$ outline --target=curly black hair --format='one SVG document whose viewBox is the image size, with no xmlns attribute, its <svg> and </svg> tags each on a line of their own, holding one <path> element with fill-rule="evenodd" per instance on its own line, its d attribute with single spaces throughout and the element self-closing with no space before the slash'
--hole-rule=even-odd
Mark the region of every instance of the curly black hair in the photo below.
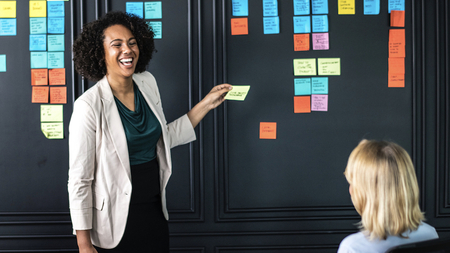
<svg viewBox="0 0 450 253">
<path fill-rule="evenodd" d="M 154 45 L 154 33 L 151 27 L 141 18 L 133 14 L 121 12 L 109 12 L 104 17 L 84 25 L 80 36 L 74 41 L 73 48 L 74 57 L 73 59 L 75 68 L 78 73 L 86 78 L 93 81 L 97 81 L 101 79 L 105 76 L 107 71 L 104 56 L 105 56 L 103 43 L 104 37 L 104 32 L 107 28 L 117 24 L 122 25 L 129 29 L 135 38 L 139 49 L 139 58 L 135 69 L 135 73 L 139 73 L 145 71 L 148 64 L 155 50 Z"/>
</svg>

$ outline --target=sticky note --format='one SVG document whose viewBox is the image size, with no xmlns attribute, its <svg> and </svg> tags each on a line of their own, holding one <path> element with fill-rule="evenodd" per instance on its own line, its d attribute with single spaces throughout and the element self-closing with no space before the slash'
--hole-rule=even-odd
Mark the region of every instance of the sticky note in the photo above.
<svg viewBox="0 0 450 253">
<path fill-rule="evenodd" d="M 47 32 L 47 18 L 30 18 L 30 34 L 46 34 Z"/>
<path fill-rule="evenodd" d="M 295 78 L 294 81 L 294 93 L 296 96 L 303 95 L 311 95 L 311 78 Z"/>
<path fill-rule="evenodd" d="M 265 17 L 263 18 L 264 28 L 264 34 L 279 34 L 280 32 L 279 21 L 279 17 Z"/>
<path fill-rule="evenodd" d="M 231 21 L 231 34 L 234 35 L 247 35 L 248 33 L 248 18 L 232 18 Z"/>
<path fill-rule="evenodd" d="M 49 35 L 47 36 L 48 46 L 48 51 L 65 51 L 64 35 Z"/>
<path fill-rule="evenodd" d="M 48 70 L 46 69 L 31 69 L 31 85 L 48 85 Z"/>
<path fill-rule="evenodd" d="M 310 34 L 308 33 L 306 34 L 294 34 L 294 51 L 308 51 L 310 48 L 310 40 L 309 42 Z"/>
<path fill-rule="evenodd" d="M 364 8 L 364 15 L 378 15 L 380 11 L 380 0 L 364 0 L 364 4 L 363 2 Z"/>
<path fill-rule="evenodd" d="M 45 51 L 47 50 L 47 46 L 46 42 L 47 36 L 45 35 L 35 35 L 31 34 L 33 35 L 29 35 L 29 50 L 32 51 Z"/>
<path fill-rule="evenodd" d="M 154 2 L 145 2 L 145 19 L 162 19 L 162 3 L 161 1 L 158 1 Z"/>
<path fill-rule="evenodd" d="M 405 11 L 402 11 L 392 10 L 390 16 L 390 26 L 393 27 L 404 27 L 405 25 Z"/>
<path fill-rule="evenodd" d="M 311 93 L 314 94 L 328 94 L 328 77 L 312 77 L 311 80 Z"/>
<path fill-rule="evenodd" d="M 65 68 L 60 68 L 62 69 L 51 69 L 48 71 L 49 75 L 49 84 L 52 85 L 65 85 L 66 83 Z"/>
<path fill-rule="evenodd" d="M 401 57 L 390 57 L 388 60 L 389 65 L 388 72 L 390 74 L 405 74 L 405 58 Z"/>
<path fill-rule="evenodd" d="M 389 57 L 405 57 L 405 29 L 390 29 L 389 32 Z"/>
<path fill-rule="evenodd" d="M 47 3 L 46 1 L 29 1 L 29 17 L 46 17 L 47 13 L 46 7 Z"/>
<path fill-rule="evenodd" d="M 401 88 L 405 87 L 404 74 L 388 74 L 388 87 L 397 88 Z"/>
<path fill-rule="evenodd" d="M 248 16 L 248 0 L 232 0 L 232 10 L 233 16 Z"/>
<path fill-rule="evenodd" d="M 309 76 L 316 75 L 316 59 L 314 58 L 310 59 L 294 59 L 293 63 L 294 65 L 294 75 L 297 76 Z"/>
<path fill-rule="evenodd" d="M 312 95 L 311 98 L 311 111 L 328 111 L 328 95 Z"/>
<path fill-rule="evenodd" d="M 355 13 L 355 0 L 338 0 L 338 14 L 341 15 L 354 15 Z"/>
<path fill-rule="evenodd" d="M 64 137 L 64 133 L 63 124 L 62 122 L 60 123 L 41 123 L 41 130 L 46 138 L 51 139 L 63 139 Z"/>
<path fill-rule="evenodd" d="M 30 58 L 31 68 L 47 68 L 47 52 L 31 52 L 30 54 Z"/>
<path fill-rule="evenodd" d="M 295 16 L 293 17 L 294 27 L 294 33 L 310 33 L 311 31 L 311 23 L 310 16 Z"/>
<path fill-rule="evenodd" d="M 312 0 L 312 14 L 328 14 L 328 0 Z"/>
<path fill-rule="evenodd" d="M 65 87 L 50 87 L 50 103 L 53 104 L 66 104 L 67 102 L 67 87 L 63 86 Z"/>
<path fill-rule="evenodd" d="M 312 18 L 312 31 L 315 32 L 328 32 L 328 16 L 326 15 L 313 15 Z"/>
<path fill-rule="evenodd" d="M 32 89 L 32 103 L 48 103 L 49 99 L 49 87 L 47 86 L 33 86 Z"/>
<path fill-rule="evenodd" d="M 235 85 L 231 86 L 233 87 L 231 91 L 229 91 L 225 97 L 225 99 L 229 100 L 233 100 L 244 101 L 249 91 L 250 87 L 250 85 Z"/>
<path fill-rule="evenodd" d="M 47 9 L 48 17 L 63 17 L 65 16 L 64 1 L 48 1 L 47 4 Z"/>
<path fill-rule="evenodd" d="M 340 75 L 341 73 L 340 58 L 318 58 L 318 69 L 319 75 Z"/>
<path fill-rule="evenodd" d="M 63 120 L 63 105 L 40 105 L 40 118 L 41 122 L 62 122 Z"/>
<path fill-rule="evenodd" d="M 48 52 L 48 67 L 49 69 L 56 68 L 64 68 L 64 52 Z"/>
<path fill-rule="evenodd" d="M 65 24 L 64 22 L 65 18 L 63 17 L 50 17 L 52 18 L 48 18 L 48 29 L 47 29 L 49 34 L 64 34 L 64 30 Z"/>
<path fill-rule="evenodd" d="M 390 14 L 392 10 L 399 10 L 404 11 L 405 9 L 405 1 L 403 0 L 389 0 L 388 5 L 388 11 Z"/>
<path fill-rule="evenodd" d="M 16 29 L 17 23 L 16 18 L 10 18 L 8 19 L 0 19 L 0 36 L 16 36 L 17 32 L 17 27 Z"/>
<path fill-rule="evenodd" d="M 0 56 L 0 72 L 6 72 L 6 55 L 2 54 Z"/>
<path fill-rule="evenodd" d="M 154 33 L 154 39 L 162 39 L 162 22 L 160 21 L 151 21 L 146 23 L 150 26 L 151 26 Z"/>
<path fill-rule="evenodd" d="M 278 16 L 278 1 L 276 0 L 263 0 L 263 16 Z"/>
<path fill-rule="evenodd" d="M 294 99 L 294 113 L 310 113 L 311 111 L 311 96 L 295 96 Z"/>
<path fill-rule="evenodd" d="M 310 0 L 293 0 L 294 10 L 294 15 L 309 15 L 310 13 Z"/>
<path fill-rule="evenodd" d="M 276 139 L 276 133 L 277 123 L 275 122 L 260 122 L 260 139 Z"/>
<path fill-rule="evenodd" d="M 0 18 L 16 18 L 16 1 L 0 1 Z"/>
<path fill-rule="evenodd" d="M 142 2 L 126 2 L 126 12 L 132 14 L 133 14 L 141 18 L 144 18 L 144 3 Z"/>
<path fill-rule="evenodd" d="M 329 48 L 329 34 L 327 33 L 313 33 L 312 36 L 313 50 L 328 50 Z"/>
</svg>

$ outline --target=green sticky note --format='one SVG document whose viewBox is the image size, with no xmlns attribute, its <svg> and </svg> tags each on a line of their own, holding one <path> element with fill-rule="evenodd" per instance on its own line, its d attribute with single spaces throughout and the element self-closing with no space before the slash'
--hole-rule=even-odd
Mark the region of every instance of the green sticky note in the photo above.
<svg viewBox="0 0 450 253">
<path fill-rule="evenodd" d="M 316 75 L 316 59 L 314 58 L 310 59 L 294 59 L 293 64 L 294 62 L 294 75 L 297 76 L 311 76 Z"/>
<path fill-rule="evenodd" d="M 62 122 L 63 120 L 63 105 L 41 105 L 41 112 L 40 116 L 41 118 L 41 122 Z"/>
<path fill-rule="evenodd" d="M 48 51 L 65 51 L 64 39 L 64 35 L 48 35 L 47 41 L 48 47 Z"/>
<path fill-rule="evenodd" d="M 147 22 L 147 24 L 151 27 L 153 32 L 154 32 L 154 39 L 162 39 L 162 22 L 158 21 L 154 21 L 150 22 Z"/>
<path fill-rule="evenodd" d="M 319 75 L 340 75 L 341 73 L 341 71 L 340 58 L 318 58 L 318 69 Z"/>
<path fill-rule="evenodd" d="M 41 123 L 41 129 L 45 137 L 49 139 L 63 139 L 64 137 L 64 130 L 63 123 L 61 122 L 57 122 L 53 123 Z"/>
<path fill-rule="evenodd" d="M 162 2 L 160 1 L 157 1 L 153 2 L 145 2 L 145 19 L 162 19 Z"/>
<path fill-rule="evenodd" d="M 47 32 L 47 18 L 30 18 L 30 34 L 46 34 Z"/>
<path fill-rule="evenodd" d="M 225 99 L 229 100 L 233 100 L 244 101 L 249 91 L 250 87 L 250 85 L 234 85 L 233 84 L 231 92 L 230 90 L 225 97 Z"/>
<path fill-rule="evenodd" d="M 6 55 L 0 55 L 0 72 L 6 72 Z"/>
<path fill-rule="evenodd" d="M 31 68 L 47 68 L 47 52 L 31 52 L 30 54 L 30 58 Z"/>
<path fill-rule="evenodd" d="M 48 67 L 49 69 L 58 68 L 64 68 L 64 52 L 48 52 Z"/>
</svg>

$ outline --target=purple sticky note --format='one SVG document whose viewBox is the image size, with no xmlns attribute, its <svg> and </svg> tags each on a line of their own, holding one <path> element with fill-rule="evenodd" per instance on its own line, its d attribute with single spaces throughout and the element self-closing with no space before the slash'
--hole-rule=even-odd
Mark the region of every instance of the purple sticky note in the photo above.
<svg viewBox="0 0 450 253">
<path fill-rule="evenodd" d="M 328 111 L 328 95 L 311 95 L 311 111 Z"/>
<path fill-rule="evenodd" d="M 312 37 L 313 50 L 328 50 L 329 48 L 329 37 L 328 33 L 314 33 L 313 32 Z"/>
</svg>

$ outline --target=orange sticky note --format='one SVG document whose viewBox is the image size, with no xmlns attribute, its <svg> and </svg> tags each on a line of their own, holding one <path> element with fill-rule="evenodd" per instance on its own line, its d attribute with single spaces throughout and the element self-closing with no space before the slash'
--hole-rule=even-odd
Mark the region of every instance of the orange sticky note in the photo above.
<svg viewBox="0 0 450 253">
<path fill-rule="evenodd" d="M 276 129 L 277 123 L 275 122 L 260 122 L 260 139 L 276 139 Z"/>
<path fill-rule="evenodd" d="M 389 74 L 388 85 L 388 87 L 401 87 L 399 88 L 405 87 L 404 74 Z"/>
<path fill-rule="evenodd" d="M 294 51 L 306 51 L 310 50 L 310 34 L 308 33 L 304 34 L 294 34 Z"/>
<path fill-rule="evenodd" d="M 389 32 L 389 57 L 405 57 L 405 29 L 390 29 Z"/>
<path fill-rule="evenodd" d="M 231 34 L 234 35 L 247 35 L 248 33 L 248 18 L 232 18 L 231 21 Z"/>
<path fill-rule="evenodd" d="M 390 57 L 388 60 L 389 66 L 388 73 L 391 74 L 405 74 L 405 58 L 399 57 Z"/>
<path fill-rule="evenodd" d="M 294 113 L 310 113 L 311 111 L 311 97 L 309 96 L 295 96 L 294 99 Z"/>
<path fill-rule="evenodd" d="M 53 104 L 66 104 L 67 102 L 67 88 L 65 87 L 50 87 L 50 103 Z"/>
<path fill-rule="evenodd" d="M 391 27 L 404 27 L 405 25 L 405 11 L 393 10 L 391 10 L 390 18 L 391 20 Z"/>
<path fill-rule="evenodd" d="M 33 86 L 32 89 L 32 103 L 48 103 L 49 97 L 49 88 L 48 86 L 44 87 L 37 86 Z"/>
<path fill-rule="evenodd" d="M 66 83 L 65 68 L 61 68 L 63 69 L 50 69 L 49 72 L 49 84 L 52 85 L 65 85 Z"/>
<path fill-rule="evenodd" d="M 48 83 L 48 73 L 47 69 L 31 69 L 31 85 L 47 85 Z"/>
</svg>

